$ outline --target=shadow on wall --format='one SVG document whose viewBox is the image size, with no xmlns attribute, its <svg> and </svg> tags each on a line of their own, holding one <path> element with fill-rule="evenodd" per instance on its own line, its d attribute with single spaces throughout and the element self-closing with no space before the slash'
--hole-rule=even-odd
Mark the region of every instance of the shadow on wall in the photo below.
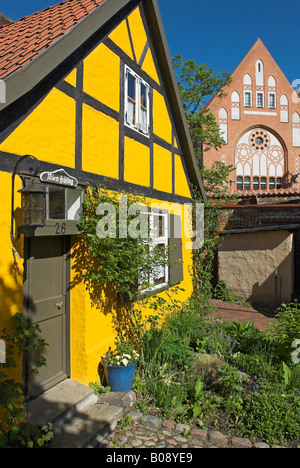
<svg viewBox="0 0 300 468">
<path fill-rule="evenodd" d="M 261 284 L 257 283 L 253 284 L 252 289 L 252 294 L 250 295 L 248 300 L 255 305 L 264 305 L 269 306 L 275 308 L 279 307 L 283 302 L 291 303 L 292 297 L 292 285 L 288 279 L 289 283 L 288 285 L 286 280 L 284 284 L 284 277 L 281 272 L 284 267 L 283 265 L 279 265 L 279 266 L 275 268 L 273 273 Z M 288 258 L 282 263 L 288 262 L 290 260 Z"/>
<path fill-rule="evenodd" d="M 256 305 L 263 305 L 273 307 L 277 307 L 283 302 L 291 302 L 293 294 L 294 282 L 294 276 L 293 269 L 294 265 L 293 254 L 293 234 L 287 231 L 270 231 L 262 232 L 230 235 L 225 238 L 219 250 L 218 258 L 219 280 L 225 280 L 228 290 L 233 294 Z"/>
<path fill-rule="evenodd" d="M 16 247 L 12 246 L 11 249 L 11 260 L 8 267 L 0 261 L 0 271 L 2 274 L 0 277 L 0 290 L 1 310 L 0 329 L 7 325 L 8 321 L 14 314 L 18 312 L 23 313 L 23 260 L 20 256 Z M 5 268 L 9 269 L 7 275 L 3 274 Z"/>
<path fill-rule="evenodd" d="M 73 279 L 70 285 L 70 289 L 74 288 L 78 285 L 84 283 L 90 298 L 92 306 L 98 310 L 102 314 L 106 316 L 111 316 L 112 325 L 117 335 L 129 337 L 134 325 L 134 316 L 131 302 L 122 301 L 122 300 L 116 292 L 113 285 L 109 284 L 102 286 L 95 280 L 91 278 L 87 279 L 84 276 L 84 272 L 87 264 L 95 261 L 90 253 L 85 248 L 83 244 L 79 239 L 73 248 Z"/>
</svg>

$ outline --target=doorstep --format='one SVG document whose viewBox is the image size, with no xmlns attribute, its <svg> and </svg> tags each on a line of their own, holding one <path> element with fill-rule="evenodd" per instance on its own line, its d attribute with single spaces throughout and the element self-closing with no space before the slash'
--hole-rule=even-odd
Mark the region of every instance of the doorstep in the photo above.
<svg viewBox="0 0 300 468">
<path fill-rule="evenodd" d="M 54 435 L 52 448 L 82 448 L 92 446 L 94 439 L 98 441 L 106 437 L 116 426 L 118 422 L 131 407 L 134 400 L 133 391 L 125 394 L 110 392 L 97 398 L 91 388 L 77 382 L 67 379 L 29 402 L 27 418 L 25 409 L 25 416 L 27 421 L 35 424 L 42 425 L 52 422 Z"/>
</svg>

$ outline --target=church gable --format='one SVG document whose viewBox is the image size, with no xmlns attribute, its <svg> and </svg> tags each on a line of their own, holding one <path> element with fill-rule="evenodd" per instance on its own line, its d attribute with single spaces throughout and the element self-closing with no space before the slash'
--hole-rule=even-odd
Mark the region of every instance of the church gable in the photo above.
<svg viewBox="0 0 300 468">
<path fill-rule="evenodd" d="M 298 175 L 299 171 L 299 163 L 300 127 L 299 100 L 294 98 L 294 91 L 284 74 L 260 39 L 259 38 L 232 74 L 232 82 L 225 88 L 226 96 L 221 99 L 216 97 L 209 102 L 208 107 L 215 117 L 220 129 L 220 133 L 225 143 L 217 154 L 211 150 L 204 153 L 204 164 L 209 167 L 217 159 L 227 164 L 235 166 L 235 171 L 231 173 L 229 183 L 232 190 L 240 192 L 249 192 L 281 190 L 299 187 Z"/>
</svg>

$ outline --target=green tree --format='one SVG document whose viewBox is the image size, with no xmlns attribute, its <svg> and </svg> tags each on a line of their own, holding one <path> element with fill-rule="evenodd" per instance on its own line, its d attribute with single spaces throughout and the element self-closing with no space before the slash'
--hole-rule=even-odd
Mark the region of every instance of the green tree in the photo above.
<svg viewBox="0 0 300 468">
<path fill-rule="evenodd" d="M 205 150 L 214 149 L 218 149 L 225 143 L 219 133 L 219 126 L 214 116 L 205 105 L 208 97 L 215 96 L 221 98 L 225 96 L 225 87 L 231 83 L 231 77 L 227 72 L 214 74 L 214 70 L 206 64 L 199 65 L 193 60 L 184 61 L 181 54 L 172 58 L 175 71 L 177 74 L 177 81 L 192 140 L 196 157 L 200 162 L 202 147 L 205 146 Z"/>
<path fill-rule="evenodd" d="M 199 306 L 203 306 L 211 295 L 214 259 L 221 239 L 219 233 L 223 218 L 221 206 L 223 200 L 229 201 L 232 197 L 229 192 L 227 183 L 230 172 L 235 168 L 232 166 L 227 166 L 219 161 L 215 161 L 211 168 L 207 169 L 201 164 L 203 147 L 207 150 L 212 149 L 218 150 L 225 143 L 220 135 L 218 122 L 205 104 L 212 95 L 221 98 L 226 95 L 225 88 L 232 82 L 231 77 L 227 72 L 214 74 L 214 70 L 205 64 L 198 66 L 194 60 L 184 61 L 181 55 L 176 55 L 173 59 L 173 65 L 176 73 L 180 93 L 196 157 L 198 161 L 205 189 L 209 196 L 205 209 L 205 219 L 204 242 L 202 248 L 193 252 L 194 262 L 194 296 Z M 194 194 L 195 201 L 202 198 L 195 189 Z"/>
</svg>

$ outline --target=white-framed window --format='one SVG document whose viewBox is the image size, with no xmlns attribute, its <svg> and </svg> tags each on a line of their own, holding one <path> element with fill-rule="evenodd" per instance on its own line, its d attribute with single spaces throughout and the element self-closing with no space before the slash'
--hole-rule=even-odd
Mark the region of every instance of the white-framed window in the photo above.
<svg viewBox="0 0 300 468">
<path fill-rule="evenodd" d="M 165 213 L 151 212 L 149 215 L 149 221 L 151 237 L 150 251 L 154 251 L 157 249 L 167 249 L 169 244 L 169 214 Z M 149 283 L 155 287 L 159 287 L 168 283 L 169 279 L 169 269 L 167 264 L 164 262 L 161 264 L 156 266 L 153 270 Z"/>
<path fill-rule="evenodd" d="M 251 100 L 252 102 L 251 95 L 251 91 L 245 91 L 244 94 L 244 106 L 247 107 L 251 107 Z"/>
<path fill-rule="evenodd" d="M 243 178 L 242 176 L 238 176 L 237 179 L 237 189 L 238 191 L 242 191 L 243 189 Z"/>
<path fill-rule="evenodd" d="M 262 92 L 257 92 L 257 107 L 259 108 L 263 108 L 264 106 L 264 97 Z"/>
<path fill-rule="evenodd" d="M 253 179 L 253 190 L 259 190 L 260 186 L 260 181 L 258 176 L 254 176 Z"/>
<path fill-rule="evenodd" d="M 148 249 L 150 255 L 155 253 L 156 249 L 161 249 L 161 257 L 159 254 L 155 260 L 155 265 L 152 267 L 150 272 L 145 272 L 141 271 L 139 282 L 140 288 L 143 293 L 169 285 L 169 266 L 167 260 L 169 241 L 169 213 L 165 212 L 160 212 L 152 211 L 147 213 L 149 222 L 148 223 L 151 241 L 145 242 L 145 248 Z"/>
<path fill-rule="evenodd" d="M 132 128 L 148 136 L 149 133 L 149 124 L 150 120 L 149 115 L 150 111 L 149 104 L 149 85 L 130 69 L 126 66 L 125 73 L 125 123 Z"/>
<path fill-rule="evenodd" d="M 82 212 L 83 191 L 80 189 L 73 189 L 60 186 L 54 184 L 52 185 L 48 184 L 46 188 L 46 219 L 53 220 L 79 220 Z"/>
<path fill-rule="evenodd" d="M 269 93 L 269 108 L 274 109 L 276 108 L 276 104 L 275 93 Z"/>
</svg>

